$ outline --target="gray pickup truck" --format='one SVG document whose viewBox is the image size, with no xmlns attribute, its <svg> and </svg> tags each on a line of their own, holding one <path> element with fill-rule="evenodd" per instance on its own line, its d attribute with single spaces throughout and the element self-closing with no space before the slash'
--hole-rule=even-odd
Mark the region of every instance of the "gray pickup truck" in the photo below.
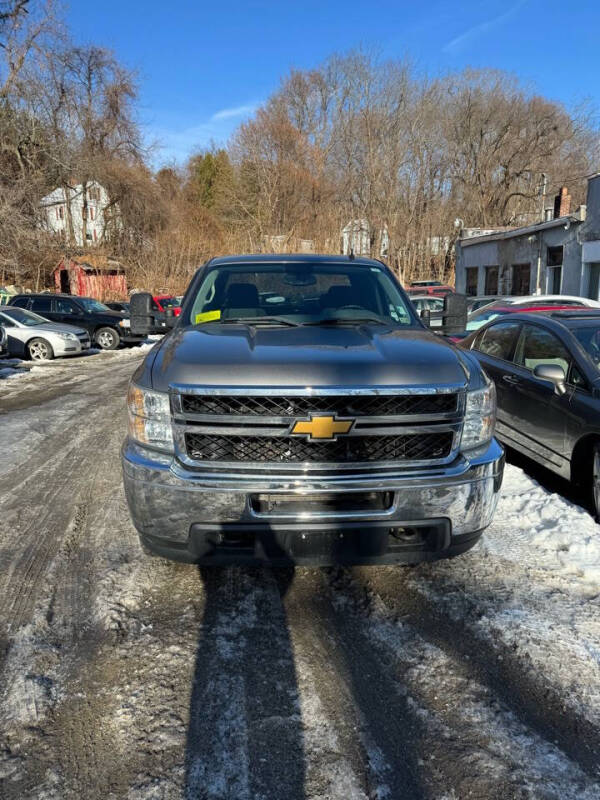
<svg viewBox="0 0 600 800">
<path fill-rule="evenodd" d="M 405 292 L 385 265 L 372 259 L 337 256 L 259 256 L 216 257 L 200 268 L 188 288 L 179 318 L 171 319 L 172 329 L 149 353 L 134 375 L 128 391 L 129 432 L 122 450 L 124 484 L 131 515 L 145 549 L 165 557 L 204 564 L 255 563 L 324 565 L 412 563 L 457 555 L 472 547 L 492 518 L 502 480 L 504 453 L 494 438 L 496 404 L 494 388 L 471 353 L 458 348 L 428 330 L 418 318 Z M 154 329 L 150 295 L 133 295 L 131 323 L 133 331 L 146 334 Z"/>
</svg>

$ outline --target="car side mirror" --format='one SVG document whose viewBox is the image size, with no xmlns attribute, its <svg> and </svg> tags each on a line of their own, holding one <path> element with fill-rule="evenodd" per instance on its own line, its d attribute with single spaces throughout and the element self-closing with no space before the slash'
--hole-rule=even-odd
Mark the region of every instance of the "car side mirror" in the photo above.
<svg viewBox="0 0 600 800">
<path fill-rule="evenodd" d="M 420 313 L 420 318 L 425 326 L 430 327 L 431 321 L 431 312 L 429 308 L 423 308 Z"/>
<path fill-rule="evenodd" d="M 554 384 L 556 394 L 560 396 L 565 394 L 567 390 L 565 385 L 566 375 L 562 366 L 554 364 L 538 364 L 533 371 L 533 375 L 537 378 Z"/>
<path fill-rule="evenodd" d="M 154 315 L 152 309 L 152 295 L 146 292 L 139 292 L 131 295 L 130 306 L 130 316 L 131 334 L 137 335 L 146 336 L 155 332 L 156 325 Z"/>
</svg>

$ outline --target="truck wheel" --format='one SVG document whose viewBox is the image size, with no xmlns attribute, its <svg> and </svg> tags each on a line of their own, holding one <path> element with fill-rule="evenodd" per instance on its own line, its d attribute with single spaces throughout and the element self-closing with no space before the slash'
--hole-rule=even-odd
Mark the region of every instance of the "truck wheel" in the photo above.
<svg viewBox="0 0 600 800">
<path fill-rule="evenodd" d="M 592 498 L 595 520 L 600 523 L 600 444 L 595 444 L 593 449 L 592 462 L 592 473 L 591 478 Z"/>
<path fill-rule="evenodd" d="M 41 338 L 34 338 L 27 343 L 27 352 L 30 359 L 34 361 L 41 361 L 50 360 L 54 358 L 53 350 L 49 342 Z"/>
<path fill-rule="evenodd" d="M 120 342 L 120 338 L 117 332 L 111 328 L 107 327 L 103 327 L 98 330 L 95 335 L 95 343 L 103 350 L 113 350 L 117 348 Z"/>
</svg>

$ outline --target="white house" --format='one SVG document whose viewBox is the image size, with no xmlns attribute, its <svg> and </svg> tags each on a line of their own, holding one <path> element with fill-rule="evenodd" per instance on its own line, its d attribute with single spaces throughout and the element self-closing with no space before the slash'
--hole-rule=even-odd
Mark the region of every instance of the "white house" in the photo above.
<svg viewBox="0 0 600 800">
<path fill-rule="evenodd" d="M 39 201 L 42 213 L 41 225 L 47 230 L 81 247 L 94 245 L 102 241 L 106 234 L 106 229 L 109 215 L 106 211 L 110 201 L 106 189 L 94 180 L 84 185 L 80 184 L 55 189 Z M 114 219 L 117 208 L 110 209 Z"/>
<path fill-rule="evenodd" d="M 352 252 L 357 256 L 371 256 L 371 226 L 366 218 L 351 220 L 342 230 L 341 234 L 342 242 L 342 253 L 348 255 Z M 389 251 L 389 236 L 387 226 L 380 231 L 380 248 L 379 257 L 387 256 Z"/>
</svg>

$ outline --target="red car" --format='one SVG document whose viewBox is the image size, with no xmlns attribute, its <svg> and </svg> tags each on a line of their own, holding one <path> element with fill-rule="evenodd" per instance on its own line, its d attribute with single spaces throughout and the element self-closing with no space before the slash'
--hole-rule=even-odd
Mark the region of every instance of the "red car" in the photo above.
<svg viewBox="0 0 600 800">
<path fill-rule="evenodd" d="M 534 304 L 530 306 L 516 304 L 512 305 L 505 305 L 501 302 L 490 304 L 475 312 L 469 315 L 466 330 L 462 333 L 449 336 L 447 338 L 455 342 L 461 341 L 487 323 L 499 316 L 517 313 L 551 313 L 557 311 L 590 310 L 594 311 L 596 309 L 591 309 L 583 304 L 579 305 L 573 303 L 562 305 L 538 305 Z"/>
<path fill-rule="evenodd" d="M 444 285 L 439 282 L 429 281 L 419 281 L 409 284 L 411 285 L 405 289 L 409 295 L 421 295 L 426 294 L 434 296 L 443 296 L 454 292 L 456 290 L 448 285 Z"/>
<path fill-rule="evenodd" d="M 153 309 L 164 313 L 168 309 L 172 309 L 175 316 L 179 316 L 181 312 L 181 298 L 179 297 L 168 295 L 158 295 L 153 297 Z"/>
</svg>

